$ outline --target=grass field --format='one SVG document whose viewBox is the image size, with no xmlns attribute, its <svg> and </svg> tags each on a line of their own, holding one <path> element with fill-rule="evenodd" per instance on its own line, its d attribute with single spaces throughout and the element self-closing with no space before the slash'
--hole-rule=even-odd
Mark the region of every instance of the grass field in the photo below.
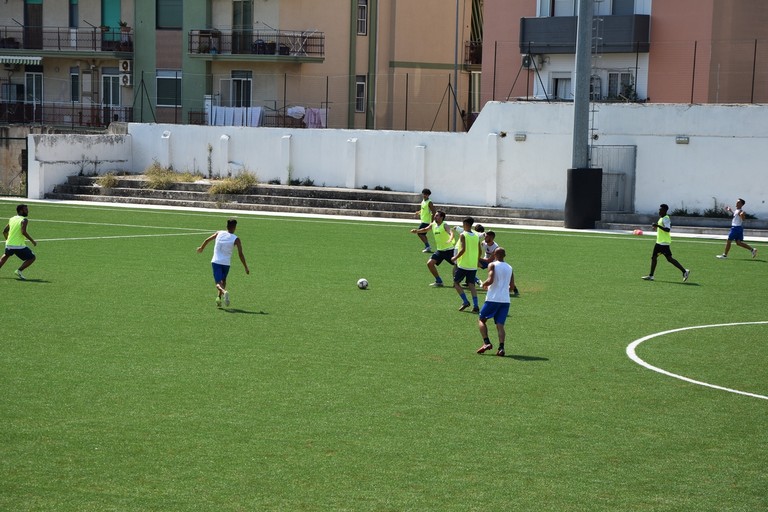
<svg viewBox="0 0 768 512">
<path fill-rule="evenodd" d="M 757 242 L 758 258 L 735 246 L 728 261 L 716 260 L 724 241 L 675 237 L 673 253 L 692 272 L 688 284 L 668 262 L 660 261 L 655 282 L 644 282 L 654 238 L 619 234 L 496 229 L 498 242 L 508 250 L 522 296 L 512 300 L 506 358 L 474 354 L 481 343 L 474 314 L 457 312 L 460 300 L 451 288 L 434 289 L 411 224 L 240 215 L 238 229 L 252 271 L 248 277 L 235 257 L 228 282 L 233 301 L 229 309 L 216 309 L 210 266 L 212 245 L 201 255 L 194 250 L 207 235 L 225 226 L 226 213 L 186 212 L 32 203 L 29 231 L 38 240 L 37 259 L 22 283 L 13 275 L 18 259 L 0 269 L 2 332 L 0 373 L 0 511 L 39 511 L 745 511 L 768 510 L 768 400 L 688 383 L 641 367 L 626 356 L 627 345 L 644 336 L 689 326 L 768 321 L 768 246 Z M 637 355 L 654 366 L 692 379 L 763 396 L 768 395 L 767 323 L 679 331 L 650 339 L 637 347 Z M 0 200 L 0 218 L 13 216 L 15 203 Z M 355 288 L 359 276 L 371 281 L 367 292 Z"/>
</svg>

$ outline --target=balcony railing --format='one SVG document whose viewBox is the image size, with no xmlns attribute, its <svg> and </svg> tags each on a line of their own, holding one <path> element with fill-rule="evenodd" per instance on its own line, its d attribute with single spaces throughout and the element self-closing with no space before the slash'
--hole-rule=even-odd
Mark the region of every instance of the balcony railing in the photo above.
<svg viewBox="0 0 768 512">
<path fill-rule="evenodd" d="M 44 102 L 36 104 L 17 102 L 0 102 L 0 124 L 40 124 L 57 126 L 86 127 L 102 128 L 108 126 L 112 121 L 132 122 L 133 108 L 99 104 L 64 103 Z"/>
<path fill-rule="evenodd" d="M 465 43 L 464 58 L 464 64 L 468 66 L 478 66 L 482 64 L 482 41 L 469 41 Z"/>
<path fill-rule="evenodd" d="M 191 30 L 188 36 L 188 53 L 195 54 L 228 55 L 245 54 L 264 56 L 303 57 L 324 57 L 324 48 L 325 38 L 324 33 L 312 30 L 306 31 L 280 30 L 264 30 L 247 28 L 240 30 L 229 30 L 207 29 Z"/>
<path fill-rule="evenodd" d="M 521 18 L 521 26 L 519 47 L 521 54 L 574 54 L 576 50 L 577 24 L 578 18 L 571 16 L 559 16 L 557 17 L 543 17 Z M 597 30 L 600 36 L 596 53 L 622 53 L 649 52 L 650 46 L 650 15 L 610 15 L 596 17 Z"/>
<path fill-rule="evenodd" d="M 111 52 L 133 52 L 133 33 L 125 29 L 105 27 L 81 28 L 29 26 L 0 26 L 0 51 L 6 49 L 54 51 Z"/>
</svg>

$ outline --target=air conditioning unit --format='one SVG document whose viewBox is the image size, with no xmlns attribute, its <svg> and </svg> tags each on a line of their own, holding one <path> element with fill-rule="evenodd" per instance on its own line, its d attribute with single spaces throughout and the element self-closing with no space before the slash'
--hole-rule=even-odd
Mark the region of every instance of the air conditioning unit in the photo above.
<svg viewBox="0 0 768 512">
<path fill-rule="evenodd" d="M 133 82 L 132 75 L 131 73 L 121 73 L 120 76 L 120 85 L 124 87 L 129 87 L 133 86 Z"/>
<path fill-rule="evenodd" d="M 132 70 L 132 61 L 130 60 L 120 60 L 119 63 L 119 69 L 121 73 L 130 73 Z"/>
<path fill-rule="evenodd" d="M 9 63 L 5 63 L 4 62 L 3 67 L 5 71 L 17 71 L 20 69 L 20 65 L 18 64 Z"/>
<path fill-rule="evenodd" d="M 542 57 L 539 55 L 524 54 L 522 57 L 522 64 L 523 68 L 530 69 L 539 69 L 542 67 L 543 61 Z"/>
</svg>

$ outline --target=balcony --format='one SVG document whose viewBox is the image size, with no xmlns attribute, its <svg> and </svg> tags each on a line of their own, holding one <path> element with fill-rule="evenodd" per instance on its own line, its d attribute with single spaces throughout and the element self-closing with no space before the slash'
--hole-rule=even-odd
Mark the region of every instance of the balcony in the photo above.
<svg viewBox="0 0 768 512">
<path fill-rule="evenodd" d="M 537 17 L 533 18 L 521 18 L 520 45 L 520 54 L 575 54 L 576 48 L 577 24 L 578 17 Z M 596 29 L 601 38 L 597 49 L 597 53 L 620 53 L 649 52 L 650 42 L 650 15 L 627 15 L 625 16 L 595 16 Z"/>
<path fill-rule="evenodd" d="M 22 26 L 0 26 L 0 51 L 6 53 L 11 50 L 43 52 L 75 54 L 88 53 L 114 52 L 133 53 L 133 34 L 125 29 L 105 27 L 74 28 L 62 27 Z"/>
<path fill-rule="evenodd" d="M 0 124 L 38 124 L 67 127 L 92 128 L 104 128 L 114 121 L 131 122 L 133 114 L 133 107 L 128 107 L 98 104 L 64 103 L 55 102 L 29 103 L 0 101 Z"/>
<path fill-rule="evenodd" d="M 479 70 L 482 64 L 482 41 L 469 41 L 465 43 L 464 54 L 464 64 L 467 70 Z"/>
<path fill-rule="evenodd" d="M 188 35 L 188 54 L 211 60 L 243 60 L 319 62 L 324 61 L 324 48 L 325 38 L 324 33 L 313 30 L 305 31 L 281 30 L 264 30 L 247 28 L 240 30 L 200 29 L 191 31 Z"/>
</svg>

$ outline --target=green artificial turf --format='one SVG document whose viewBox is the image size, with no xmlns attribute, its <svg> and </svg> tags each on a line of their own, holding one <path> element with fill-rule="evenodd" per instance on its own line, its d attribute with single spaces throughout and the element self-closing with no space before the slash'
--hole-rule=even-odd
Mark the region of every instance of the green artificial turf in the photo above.
<svg viewBox="0 0 768 512">
<path fill-rule="evenodd" d="M 239 215 L 238 229 L 252 273 L 247 277 L 235 256 L 229 279 L 232 306 L 217 310 L 210 264 L 212 245 L 201 255 L 194 251 L 204 238 L 224 226 L 227 214 L 31 203 L 29 231 L 40 242 L 26 283 L 15 279 L 16 259 L 0 270 L 2 337 L 0 370 L 0 511 L 493 511 L 768 511 L 768 401 L 700 386 L 653 372 L 628 359 L 626 347 L 641 336 L 691 326 L 768 320 L 766 244 L 757 259 L 735 246 L 727 262 L 715 259 L 724 241 L 674 238 L 673 255 L 692 271 L 688 284 L 668 262 L 660 260 L 655 282 L 646 282 L 653 237 L 495 228 L 499 244 L 507 248 L 521 294 L 512 301 L 505 358 L 474 354 L 481 343 L 475 314 L 457 312 L 460 300 L 452 288 L 434 289 L 412 224 Z M 768 396 L 766 323 L 691 330 L 653 338 L 638 346 L 637 355 L 653 365 L 699 381 Z M 14 215 L 14 203 L 0 200 L 0 218 Z M 362 292 L 354 284 L 362 276 L 371 286 Z M 438 267 L 446 280 L 450 272 L 445 263 Z"/>
</svg>

